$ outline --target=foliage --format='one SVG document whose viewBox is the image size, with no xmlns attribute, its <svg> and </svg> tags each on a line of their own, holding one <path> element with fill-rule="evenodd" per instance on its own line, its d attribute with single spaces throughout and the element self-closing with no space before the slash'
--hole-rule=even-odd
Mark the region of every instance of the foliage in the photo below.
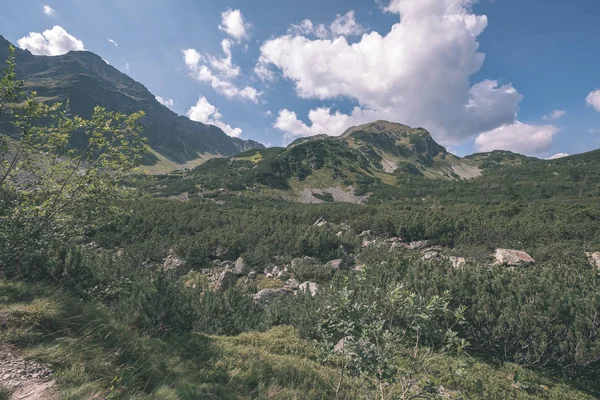
<svg viewBox="0 0 600 400">
<path fill-rule="evenodd" d="M 58 103 L 49 106 L 37 100 L 34 92 L 26 97 L 22 92 L 23 83 L 15 79 L 14 48 L 11 48 L 8 64 L 0 81 L 0 109 L 12 123 L 16 136 L 12 139 L 0 132 L 0 254 L 0 266 L 4 268 L 12 267 L 21 262 L 32 253 L 83 233 L 84 228 L 91 227 L 113 208 L 113 201 L 123 193 L 118 182 L 124 173 L 132 169 L 140 160 L 145 148 L 140 137 L 139 113 L 127 116 L 97 107 L 89 120 L 69 115 L 68 108 Z M 80 142 L 80 147 L 71 147 L 75 142 Z"/>
</svg>

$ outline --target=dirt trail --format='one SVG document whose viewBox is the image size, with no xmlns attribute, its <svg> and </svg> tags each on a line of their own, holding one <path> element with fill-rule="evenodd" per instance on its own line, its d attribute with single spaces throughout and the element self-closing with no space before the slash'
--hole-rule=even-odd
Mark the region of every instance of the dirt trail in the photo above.
<svg viewBox="0 0 600 400">
<path fill-rule="evenodd" d="M 58 391 L 55 387 L 55 383 L 51 378 L 51 371 L 44 365 L 34 361 L 23 358 L 16 347 L 0 343 L 0 386 L 13 391 L 9 400 L 56 400 L 59 398 Z"/>
</svg>

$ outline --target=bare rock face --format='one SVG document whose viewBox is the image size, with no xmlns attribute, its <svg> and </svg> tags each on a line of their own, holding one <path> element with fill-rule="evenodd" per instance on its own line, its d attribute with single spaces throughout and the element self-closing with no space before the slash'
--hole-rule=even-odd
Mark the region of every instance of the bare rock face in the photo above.
<svg viewBox="0 0 600 400">
<path fill-rule="evenodd" d="M 520 266 L 534 264 L 535 260 L 531 256 L 525 252 L 520 250 L 504 249 L 496 249 L 494 256 L 495 260 L 495 264 L 498 264 L 512 266 Z"/>
<path fill-rule="evenodd" d="M 586 252 L 586 256 L 587 256 L 591 264 L 600 270 L 600 252 Z"/>
<path fill-rule="evenodd" d="M 239 257 L 236 261 L 233 266 L 233 273 L 238 276 L 244 276 L 248 274 L 251 271 L 250 268 L 243 258 Z"/>
<path fill-rule="evenodd" d="M 237 280 L 237 276 L 233 272 L 229 270 L 225 270 L 219 275 L 213 287 L 217 290 L 226 290 L 234 286 Z"/>
<path fill-rule="evenodd" d="M 174 249 L 171 248 L 168 252 L 167 256 L 163 261 L 163 269 L 166 271 L 179 268 L 180 267 L 185 265 L 185 261 L 178 257 L 174 250 Z"/>
<path fill-rule="evenodd" d="M 308 282 L 308 281 L 299 285 L 299 286 L 298 290 L 304 292 L 310 292 L 311 296 L 313 296 L 313 297 L 317 294 L 319 290 L 319 286 L 317 283 L 313 282 Z"/>
<path fill-rule="evenodd" d="M 258 303 L 264 303 L 277 298 L 284 296 L 290 295 L 293 293 L 290 289 L 283 288 L 279 289 L 264 289 L 260 291 L 253 296 L 254 301 Z"/>
</svg>

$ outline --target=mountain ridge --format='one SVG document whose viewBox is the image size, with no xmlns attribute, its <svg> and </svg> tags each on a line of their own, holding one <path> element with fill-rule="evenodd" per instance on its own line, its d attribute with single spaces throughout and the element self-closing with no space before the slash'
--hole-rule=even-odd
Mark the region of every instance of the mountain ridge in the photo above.
<svg viewBox="0 0 600 400">
<path fill-rule="evenodd" d="M 24 49 L 15 49 L 16 69 L 17 77 L 25 81 L 25 91 L 30 92 L 35 91 L 40 99 L 50 102 L 63 102 L 70 101 L 70 107 L 73 112 L 84 117 L 90 116 L 94 106 L 98 105 L 113 111 L 128 113 L 142 111 L 146 114 L 141 122 L 145 127 L 143 135 L 148 138 L 148 145 L 153 149 L 152 164 L 164 158 L 174 164 L 183 164 L 197 160 L 204 156 L 230 156 L 253 148 L 265 148 L 262 144 L 252 140 L 244 140 L 227 136 L 221 129 L 213 125 L 207 125 L 177 114 L 158 102 L 155 97 L 146 87 L 107 63 L 97 54 L 87 51 L 71 51 L 61 56 L 37 56 Z M 10 42 L 0 35 L 0 59 L 6 60 Z"/>
</svg>

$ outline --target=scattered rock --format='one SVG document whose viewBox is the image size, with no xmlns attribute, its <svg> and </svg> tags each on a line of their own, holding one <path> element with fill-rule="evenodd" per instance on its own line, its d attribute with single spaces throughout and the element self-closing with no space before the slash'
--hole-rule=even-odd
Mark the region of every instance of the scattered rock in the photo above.
<svg viewBox="0 0 600 400">
<path fill-rule="evenodd" d="M 511 266 L 518 266 L 527 265 L 535 263 L 535 261 L 530 255 L 525 252 L 520 250 L 504 249 L 496 249 L 494 256 L 495 260 L 495 264 L 499 264 Z"/>
<path fill-rule="evenodd" d="M 586 252 L 586 256 L 587 256 L 589 260 L 591 265 L 596 267 L 596 268 L 600 269 L 600 252 Z"/>
<path fill-rule="evenodd" d="M 251 271 L 250 268 L 243 258 L 239 257 L 236 261 L 233 266 L 233 273 L 238 276 L 244 276 L 248 274 Z"/>
<path fill-rule="evenodd" d="M 18 354 L 17 349 L 12 346 L 4 345 L 0 345 L 0 387 L 6 387 L 14 390 L 10 399 L 23 399 L 54 400 L 59 398 L 58 392 L 54 387 L 55 383 L 52 379 L 50 369 L 42 364 L 32 360 L 26 360 Z"/>
<path fill-rule="evenodd" d="M 215 283 L 214 288 L 218 290 L 226 290 L 234 286 L 237 280 L 237 276 L 230 270 L 224 270 L 219 276 Z"/>
<path fill-rule="evenodd" d="M 167 256 L 163 261 L 163 268 L 165 271 L 175 269 L 185 265 L 185 261 L 178 257 L 173 248 L 171 248 L 168 252 Z"/>
<path fill-rule="evenodd" d="M 313 282 L 308 282 L 308 281 L 299 285 L 299 290 L 305 292 L 310 292 L 311 296 L 313 296 L 313 297 L 317 294 L 319 289 L 319 285 L 317 283 Z"/>
<path fill-rule="evenodd" d="M 284 296 L 290 295 L 293 293 L 289 289 L 285 288 L 279 289 L 264 289 L 260 291 L 253 296 L 254 301 L 258 303 L 262 303 Z"/>
</svg>

